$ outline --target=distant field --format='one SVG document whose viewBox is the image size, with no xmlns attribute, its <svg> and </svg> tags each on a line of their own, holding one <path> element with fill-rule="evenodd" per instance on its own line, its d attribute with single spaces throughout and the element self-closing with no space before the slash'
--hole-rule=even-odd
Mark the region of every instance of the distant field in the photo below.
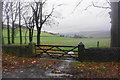
<svg viewBox="0 0 120 80">
<path fill-rule="evenodd" d="M 110 38 L 75 38 L 61 37 L 58 35 L 54 35 L 42 32 L 41 37 L 42 35 L 41 40 L 41 44 L 54 45 L 68 45 L 75 46 L 79 44 L 81 42 L 83 42 L 84 43 L 86 47 L 96 47 L 97 43 L 98 40 L 100 43 L 100 47 L 110 47 Z M 19 33 L 17 28 L 15 31 L 15 43 L 18 44 L 19 44 L 20 40 L 19 42 Z M 5 28 L 3 31 L 4 40 L 4 44 L 7 44 L 7 31 Z M 22 41 L 23 39 L 23 43 L 25 43 L 25 36 L 24 38 L 25 34 L 25 30 L 22 30 L 22 35 L 23 37 Z M 33 39 L 33 43 L 34 41 L 36 44 L 37 38 L 35 37 Z M 27 37 L 27 42 L 28 44 L 29 42 L 29 37 Z M 36 31 L 34 31 L 34 36 L 37 36 L 36 35 Z M 27 36 L 29 35 L 27 32 Z"/>
</svg>

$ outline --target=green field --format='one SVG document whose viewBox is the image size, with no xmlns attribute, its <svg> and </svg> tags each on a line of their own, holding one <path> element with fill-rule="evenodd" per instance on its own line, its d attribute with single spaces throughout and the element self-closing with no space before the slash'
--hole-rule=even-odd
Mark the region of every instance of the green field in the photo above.
<svg viewBox="0 0 120 80">
<path fill-rule="evenodd" d="M 84 43 L 86 47 L 97 47 L 97 41 L 101 42 L 100 43 L 100 47 L 110 47 L 110 38 L 75 38 L 61 37 L 58 35 L 53 35 L 48 33 L 42 32 L 41 37 L 42 35 L 41 40 L 41 44 L 54 45 L 68 45 L 75 46 L 79 44 L 81 42 L 83 42 Z M 19 44 L 20 40 L 19 42 L 19 32 L 17 28 L 15 31 L 15 44 Z M 4 44 L 7 44 L 7 31 L 5 28 L 3 31 L 3 35 L 4 39 L 3 37 L 4 41 Z M 23 35 L 22 39 L 23 37 L 22 41 L 23 39 L 23 45 L 25 42 L 25 36 L 24 38 L 25 34 L 25 31 L 27 30 L 23 29 L 22 32 L 22 37 Z M 38 37 L 34 37 L 33 39 L 33 43 L 34 41 L 36 44 L 37 38 Z M 29 38 L 28 36 L 27 39 L 27 43 L 29 43 Z M 36 36 L 36 31 L 34 31 L 34 36 Z M 27 33 L 27 36 L 30 34 L 28 33 Z M 10 34 L 11 36 L 11 33 Z"/>
</svg>

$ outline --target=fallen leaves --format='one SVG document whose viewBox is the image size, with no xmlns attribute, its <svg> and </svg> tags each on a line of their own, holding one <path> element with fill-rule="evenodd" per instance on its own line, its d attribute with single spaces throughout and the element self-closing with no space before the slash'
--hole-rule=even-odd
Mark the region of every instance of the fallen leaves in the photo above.
<svg viewBox="0 0 120 80">
<path fill-rule="evenodd" d="M 81 72 L 89 72 L 85 74 L 77 75 L 81 78 L 118 78 L 120 74 L 119 73 L 120 67 L 120 63 L 116 62 L 82 62 L 84 63 L 78 62 L 74 62 L 70 64 L 73 69 L 72 72 L 73 70 L 75 74 L 76 71 L 77 74 Z"/>
<path fill-rule="evenodd" d="M 32 64 L 36 63 L 36 61 L 32 61 Z"/>
<path fill-rule="evenodd" d="M 45 60 L 37 58 L 27 58 L 12 56 L 7 54 L 3 54 L 2 57 L 2 65 L 3 71 L 8 71 L 6 70 L 12 69 L 17 67 L 21 67 L 29 64 L 40 64 L 40 68 L 45 69 L 45 70 L 49 68 L 50 67 L 51 67 L 56 64 L 60 63 L 62 61 L 56 60 Z"/>
<path fill-rule="evenodd" d="M 114 62 L 78 62 L 76 63 L 74 62 L 69 65 L 71 65 L 71 69 L 69 70 L 73 70 L 69 72 L 69 73 L 74 75 L 70 77 L 74 78 L 72 77 L 77 78 L 118 78 L 120 75 L 120 63 Z M 37 66 L 41 67 L 39 68 L 46 70 L 54 65 L 58 64 L 63 61 L 55 60 L 44 60 L 37 58 L 27 58 L 12 56 L 7 54 L 3 54 L 2 61 L 3 65 L 2 63 L 3 67 L 2 65 L 3 69 L 3 71 L 8 71 L 6 70 L 12 69 L 18 67 L 24 66 L 30 64 L 41 64 Z M 58 70 L 54 70 L 53 73 L 60 73 L 62 72 Z M 27 66 L 28 68 L 33 66 Z M 20 72 L 23 73 L 22 69 Z M 78 76 L 75 76 L 76 75 Z"/>
</svg>

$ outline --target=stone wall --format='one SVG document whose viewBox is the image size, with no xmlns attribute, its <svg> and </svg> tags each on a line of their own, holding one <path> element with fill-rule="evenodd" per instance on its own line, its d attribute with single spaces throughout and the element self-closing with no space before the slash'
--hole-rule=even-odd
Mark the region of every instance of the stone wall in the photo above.
<svg viewBox="0 0 120 80">
<path fill-rule="evenodd" d="M 116 62 L 120 62 L 120 48 L 87 48 L 86 50 L 85 48 L 84 54 L 83 52 L 82 56 L 79 57 L 83 57 L 84 61 L 89 61 L 102 62 L 113 62 L 111 61 Z"/>
<path fill-rule="evenodd" d="M 34 57 L 36 55 L 35 52 L 35 44 L 34 43 L 30 43 L 27 45 L 3 45 L 2 48 L 2 53 L 4 54 L 8 54 L 20 57 Z"/>
</svg>

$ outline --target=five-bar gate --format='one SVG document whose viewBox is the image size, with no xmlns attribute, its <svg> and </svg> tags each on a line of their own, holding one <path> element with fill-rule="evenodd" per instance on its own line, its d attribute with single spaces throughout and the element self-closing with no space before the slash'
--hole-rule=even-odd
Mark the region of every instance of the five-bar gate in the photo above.
<svg viewBox="0 0 120 80">
<path fill-rule="evenodd" d="M 65 56 L 76 57 L 78 56 L 78 48 L 77 50 L 78 46 L 67 46 L 63 45 L 65 46 L 61 45 L 35 45 L 36 47 L 36 52 L 37 56 L 40 56 L 41 58 L 41 56 L 46 54 L 51 57 L 53 58 L 57 57 L 58 58 Z"/>
</svg>

